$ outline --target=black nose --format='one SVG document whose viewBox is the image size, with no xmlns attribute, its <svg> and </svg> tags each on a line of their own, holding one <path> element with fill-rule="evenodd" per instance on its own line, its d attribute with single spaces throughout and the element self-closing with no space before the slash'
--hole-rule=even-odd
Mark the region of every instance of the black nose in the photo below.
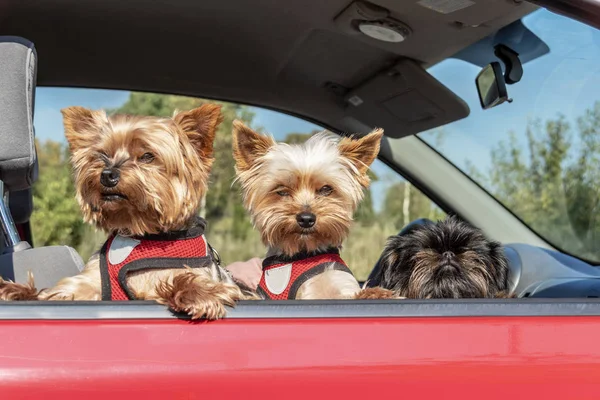
<svg viewBox="0 0 600 400">
<path fill-rule="evenodd" d="M 302 212 L 298 214 L 297 213 L 296 218 L 297 222 L 300 227 L 304 228 L 308 228 L 313 227 L 316 221 L 316 217 L 313 213 L 307 212 Z"/>
<path fill-rule="evenodd" d="M 443 253 L 442 256 L 445 259 L 451 259 L 456 255 L 451 251 L 447 251 Z"/>
<path fill-rule="evenodd" d="M 104 186 L 110 188 L 114 187 L 118 184 L 120 176 L 120 173 L 118 169 L 112 168 L 107 168 L 102 171 L 100 179 L 100 183 Z"/>
</svg>

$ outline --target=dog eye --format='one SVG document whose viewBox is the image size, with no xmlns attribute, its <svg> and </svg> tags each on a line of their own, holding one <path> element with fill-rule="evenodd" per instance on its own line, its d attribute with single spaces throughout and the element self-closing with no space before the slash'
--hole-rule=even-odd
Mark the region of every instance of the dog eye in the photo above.
<svg viewBox="0 0 600 400">
<path fill-rule="evenodd" d="M 145 153 L 138 159 L 141 161 L 145 163 L 149 163 L 153 161 L 155 157 L 152 153 Z"/>
<path fill-rule="evenodd" d="M 108 162 L 109 158 L 107 154 L 104 152 L 102 151 L 97 152 L 97 154 L 100 159 L 105 162 Z"/>
<path fill-rule="evenodd" d="M 282 190 L 278 191 L 277 190 L 276 194 L 282 197 L 286 197 L 290 195 L 288 191 Z"/>
<path fill-rule="evenodd" d="M 333 188 L 331 186 L 327 185 L 324 186 L 318 190 L 318 194 L 323 196 L 327 196 L 331 194 L 333 192 Z"/>
</svg>

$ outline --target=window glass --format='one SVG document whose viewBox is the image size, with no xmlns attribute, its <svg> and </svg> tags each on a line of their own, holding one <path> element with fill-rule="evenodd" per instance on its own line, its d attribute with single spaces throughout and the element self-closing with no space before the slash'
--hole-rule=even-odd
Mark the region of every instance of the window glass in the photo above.
<svg viewBox="0 0 600 400">
<path fill-rule="evenodd" d="M 429 69 L 430 73 L 464 100 L 471 110 L 469 117 L 432 131 L 419 134 L 419 136 L 483 187 L 539 234 L 556 247 L 585 259 L 600 262 L 600 95 L 597 89 L 600 85 L 600 30 L 541 9 L 523 18 L 523 24 L 548 46 L 550 52 L 524 64 L 522 81 L 507 86 L 508 94 L 513 101 L 488 110 L 481 109 L 474 81 L 481 68 L 457 59 L 448 59 Z M 524 35 L 521 40 L 533 41 L 533 36 Z M 534 43 L 521 44 L 535 50 Z"/>
</svg>

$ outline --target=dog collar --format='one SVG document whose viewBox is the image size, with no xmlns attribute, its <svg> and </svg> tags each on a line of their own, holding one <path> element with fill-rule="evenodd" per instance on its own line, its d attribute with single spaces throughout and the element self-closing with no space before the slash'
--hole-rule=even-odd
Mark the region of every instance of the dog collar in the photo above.
<svg viewBox="0 0 600 400">
<path fill-rule="evenodd" d="M 110 235 L 100 251 L 100 265 L 102 288 L 102 300 L 134 300 L 135 297 L 126 284 L 126 277 L 129 272 L 154 269 L 161 269 L 184 268 L 184 264 L 194 268 L 210 266 L 213 261 L 213 250 L 205 239 L 204 232 L 206 221 L 198 216 L 189 229 L 164 233 L 130 237 L 114 234 Z"/>
<path fill-rule="evenodd" d="M 279 255 L 267 257 L 263 262 L 263 271 L 257 291 L 267 299 L 274 300 L 291 300 L 295 299 L 298 289 L 308 280 L 322 273 L 327 269 L 343 271 L 352 274 L 350 270 L 341 258 L 337 248 L 331 248 L 324 251 L 309 253 L 300 253 L 292 257 L 287 257 Z"/>
</svg>

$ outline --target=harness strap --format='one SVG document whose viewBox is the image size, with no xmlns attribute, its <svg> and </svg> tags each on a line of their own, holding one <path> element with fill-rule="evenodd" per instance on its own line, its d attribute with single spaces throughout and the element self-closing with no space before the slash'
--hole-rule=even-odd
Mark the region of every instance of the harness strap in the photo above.
<svg viewBox="0 0 600 400">
<path fill-rule="evenodd" d="M 136 300 L 135 294 L 129 289 L 126 281 L 129 273 L 144 270 L 185 268 L 185 266 L 192 268 L 199 268 L 210 267 L 213 262 L 213 254 L 217 254 L 204 238 L 204 228 L 206 224 L 203 219 L 198 218 L 189 230 L 136 237 L 124 237 L 117 235 L 111 235 L 104 244 L 100 252 L 100 265 L 102 296 L 102 300 Z"/>
<path fill-rule="evenodd" d="M 333 270 L 342 271 L 353 275 L 351 271 L 339 256 L 339 249 L 329 249 L 322 252 L 308 254 L 303 253 L 290 257 L 273 256 L 268 258 L 263 261 L 263 275 L 256 291 L 265 298 L 272 300 L 291 300 L 295 299 L 298 291 L 301 286 L 310 279 L 329 270 Z M 280 280 L 279 285 L 285 284 L 285 287 L 280 286 L 281 291 L 272 292 L 273 286 L 269 287 L 268 279 L 267 273 L 272 270 L 276 271 L 280 268 L 284 268 L 278 271 Z M 271 279 L 278 279 L 272 276 Z M 283 280 L 287 278 L 287 282 Z"/>
</svg>

